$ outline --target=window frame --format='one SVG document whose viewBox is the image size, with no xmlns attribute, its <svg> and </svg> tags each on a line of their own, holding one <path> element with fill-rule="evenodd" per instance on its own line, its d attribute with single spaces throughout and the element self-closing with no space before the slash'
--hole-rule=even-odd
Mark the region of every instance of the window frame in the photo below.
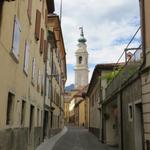
<svg viewBox="0 0 150 150">
<path fill-rule="evenodd" d="M 133 121 L 133 113 L 134 115 L 133 105 L 134 104 L 130 103 L 128 105 L 128 121 L 131 122 Z"/>
<path fill-rule="evenodd" d="M 20 116 L 21 116 L 20 122 L 21 126 L 24 126 L 25 125 L 26 113 L 26 102 L 27 101 L 23 100 L 21 102 L 21 112 Z M 23 108 L 23 106 L 24 106 L 24 107 Z"/>
<path fill-rule="evenodd" d="M 6 114 L 6 125 L 9 126 L 13 124 L 13 120 L 14 106 L 15 94 L 9 91 L 8 93 L 7 100 Z M 12 95 L 11 105 L 12 106 L 8 105 L 9 101 L 9 93 L 11 97 Z"/>
<path fill-rule="evenodd" d="M 19 58 L 19 50 L 20 44 L 21 32 L 21 28 L 20 23 L 16 15 L 15 14 L 14 19 L 13 33 L 12 40 L 12 47 L 11 52 L 16 61 L 18 62 Z"/>
</svg>

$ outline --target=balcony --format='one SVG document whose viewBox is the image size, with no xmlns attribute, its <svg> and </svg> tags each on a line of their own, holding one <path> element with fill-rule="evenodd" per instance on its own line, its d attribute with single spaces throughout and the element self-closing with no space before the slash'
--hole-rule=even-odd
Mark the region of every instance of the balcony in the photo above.
<svg viewBox="0 0 150 150">
<path fill-rule="evenodd" d="M 140 31 L 141 28 L 139 28 L 132 38 L 128 45 L 127 46 L 124 50 L 122 54 L 117 62 L 113 72 L 113 76 L 110 81 L 109 79 L 108 85 L 106 89 L 106 94 L 107 99 L 109 97 L 115 92 L 120 89 L 122 85 L 132 77 L 139 69 L 143 61 L 143 55 L 141 45 Z M 133 46 L 137 46 L 139 47 L 133 48 Z M 122 62 L 123 58 L 124 60 L 122 64 Z"/>
</svg>

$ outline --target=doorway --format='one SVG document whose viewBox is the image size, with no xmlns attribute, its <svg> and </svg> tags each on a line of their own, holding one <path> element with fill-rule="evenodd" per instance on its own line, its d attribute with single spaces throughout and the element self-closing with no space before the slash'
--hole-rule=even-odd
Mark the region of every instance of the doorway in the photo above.
<svg viewBox="0 0 150 150">
<path fill-rule="evenodd" d="M 43 135 L 45 139 L 48 135 L 48 111 L 44 111 L 44 124 Z"/>
<path fill-rule="evenodd" d="M 142 150 L 143 148 L 143 137 L 142 139 L 143 135 L 143 130 L 142 121 L 143 123 L 142 114 L 142 103 L 136 103 L 135 106 L 134 119 L 135 133 L 135 149 L 138 150 Z"/>
</svg>

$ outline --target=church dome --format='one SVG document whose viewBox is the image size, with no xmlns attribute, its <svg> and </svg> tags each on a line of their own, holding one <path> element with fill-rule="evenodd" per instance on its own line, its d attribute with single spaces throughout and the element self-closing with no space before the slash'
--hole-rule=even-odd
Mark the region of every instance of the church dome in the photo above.
<svg viewBox="0 0 150 150">
<path fill-rule="evenodd" d="M 80 37 L 78 40 L 78 42 L 85 43 L 87 41 L 84 37 Z"/>
<path fill-rule="evenodd" d="M 80 38 L 79 37 L 78 42 L 83 43 L 85 43 L 87 41 L 84 36 L 83 29 L 83 27 L 80 27 L 81 31 Z"/>
</svg>

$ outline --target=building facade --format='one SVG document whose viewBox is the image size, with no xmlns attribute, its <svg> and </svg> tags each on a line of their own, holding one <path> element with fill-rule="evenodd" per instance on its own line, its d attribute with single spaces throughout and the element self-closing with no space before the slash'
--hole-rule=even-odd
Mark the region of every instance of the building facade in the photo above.
<svg viewBox="0 0 150 150">
<path fill-rule="evenodd" d="M 87 93 L 87 103 L 89 110 L 87 110 L 87 112 L 89 111 L 89 131 L 91 132 L 98 137 L 101 142 L 103 139 L 104 134 L 102 130 L 103 125 L 102 114 L 103 113 L 102 104 L 104 102 L 105 96 L 105 90 L 107 86 L 108 75 L 106 74 L 109 74 L 110 71 L 111 73 L 114 67 L 114 64 L 99 64 L 97 65 L 96 65 L 94 70 L 93 73 L 89 86 Z"/>
<path fill-rule="evenodd" d="M 0 96 L 1 94 L 0 107 L 1 112 L 0 117 L 0 149 L 10 149 L 21 150 L 34 149 L 43 141 L 43 137 L 48 137 L 50 133 L 50 121 L 51 116 L 49 112 L 50 112 L 51 108 L 50 102 L 48 99 L 48 92 L 50 97 L 52 97 L 49 89 L 48 88 L 51 83 L 48 86 L 48 81 L 47 70 L 51 70 L 51 65 L 48 66 L 47 62 L 51 60 L 51 50 L 52 44 L 47 40 L 49 30 L 48 26 L 48 16 L 54 12 L 54 0 L 48 0 L 34 1 L 30 0 L 26 1 L 16 0 L 13 1 L 3 1 L 1 6 L 0 13 L 0 48 L 1 52 L 0 57 L 0 66 L 2 69 L 0 84 L 1 84 L 3 88 L 0 88 Z M 59 96 L 57 96 L 59 100 L 58 112 L 60 118 L 54 122 L 59 122 L 59 128 L 62 127 L 61 121 L 63 117 L 63 100 L 64 86 L 66 79 L 65 56 L 65 52 L 62 40 L 60 43 L 55 41 L 56 46 L 61 45 L 61 59 L 60 68 L 58 68 L 59 75 L 61 74 L 60 84 L 58 88 Z M 61 40 L 63 38 L 61 35 Z M 61 31 L 58 32 L 61 34 Z"/>
<path fill-rule="evenodd" d="M 142 98 L 143 120 L 143 127 L 144 133 L 143 137 L 144 148 L 145 150 L 149 150 L 150 148 L 150 52 L 150 31 L 148 27 L 150 24 L 149 18 L 148 16 L 150 15 L 149 10 L 150 6 L 150 2 L 146 0 L 141 0 L 140 2 L 141 14 L 142 32 L 142 40 L 143 52 L 143 56 L 144 60 L 143 65 L 141 76 L 142 84 Z"/>
</svg>

